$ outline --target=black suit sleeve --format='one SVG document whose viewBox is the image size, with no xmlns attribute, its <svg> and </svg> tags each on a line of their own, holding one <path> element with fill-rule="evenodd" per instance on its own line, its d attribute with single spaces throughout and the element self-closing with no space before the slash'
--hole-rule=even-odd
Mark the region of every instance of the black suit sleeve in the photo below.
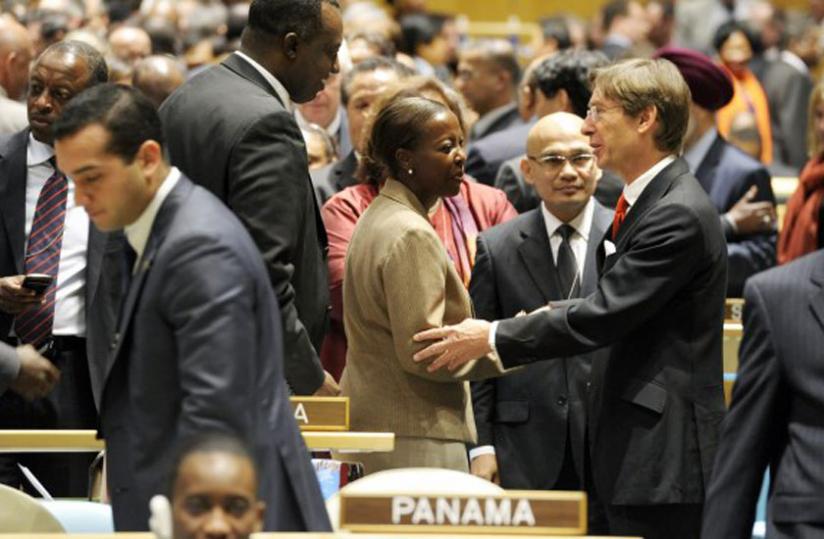
<svg viewBox="0 0 824 539">
<path fill-rule="evenodd" d="M 488 163 L 480 151 L 470 145 L 467 156 L 465 170 L 467 174 L 479 182 L 490 186 L 494 183 L 497 170 L 491 170 L 492 166 Z"/>
<path fill-rule="evenodd" d="M 701 259 L 704 242 L 711 241 L 703 235 L 700 218 L 686 203 L 664 205 L 650 210 L 622 253 L 617 254 L 616 263 L 602 276 L 596 291 L 585 299 L 531 315 L 501 321 L 497 327 L 496 347 L 506 368 L 545 359 L 577 355 L 611 344 L 639 327 L 671 299 L 695 273 L 697 265 L 709 263 Z"/>
<path fill-rule="evenodd" d="M 475 316 L 482 319 L 493 320 L 499 317 L 501 311 L 497 297 L 493 264 L 483 236 L 479 235 L 477 239 L 477 247 L 475 264 L 472 273 L 469 290 L 475 312 Z M 492 420 L 494 413 L 496 398 L 496 379 L 487 379 L 471 383 L 472 403 L 478 437 L 478 446 L 489 445 L 494 445 L 494 428 Z"/>
<path fill-rule="evenodd" d="M 295 291 L 290 281 L 295 270 L 292 262 L 303 249 L 305 227 L 315 219 L 315 215 L 307 214 L 314 206 L 312 187 L 307 177 L 308 166 L 304 148 L 300 143 L 301 136 L 287 112 L 267 115 L 249 128 L 232 152 L 227 176 L 234 179 L 229 186 L 227 203 L 244 224 L 261 252 L 280 307 L 284 325 L 285 371 L 288 383 L 297 394 L 311 394 L 321 386 L 324 374 L 316 351 L 299 317 L 295 304 Z"/>
<path fill-rule="evenodd" d="M 746 236 L 734 236 L 728 239 L 728 297 L 740 297 L 746 280 L 754 274 L 774 266 L 776 262 L 776 233 L 756 234 Z M 753 184 L 759 189 L 755 201 L 769 201 L 776 204 L 771 186 L 769 173 L 763 167 L 752 172 L 743 183 L 740 192 L 734 197 L 735 201 L 739 200 Z"/>
<path fill-rule="evenodd" d="M 781 431 L 787 424 L 786 388 L 778 359 L 773 346 L 767 316 L 768 311 L 758 288 L 748 284 L 745 290 L 744 331 L 739 357 L 740 365 L 733 392 L 731 407 L 722 425 L 722 432 L 705 508 L 702 538 L 710 539 L 750 538 L 764 472 L 782 437 Z"/>
</svg>

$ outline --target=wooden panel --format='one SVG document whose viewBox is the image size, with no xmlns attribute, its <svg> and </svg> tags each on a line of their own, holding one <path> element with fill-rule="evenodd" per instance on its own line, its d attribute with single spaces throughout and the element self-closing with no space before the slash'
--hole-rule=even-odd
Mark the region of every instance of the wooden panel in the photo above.
<svg viewBox="0 0 824 539">
<path fill-rule="evenodd" d="M 586 496 L 584 492 L 540 491 L 508 491 L 502 494 L 486 496 L 388 493 L 384 494 L 348 494 L 342 490 L 340 502 L 340 528 L 355 532 L 395 533 L 412 532 L 418 533 L 517 534 L 542 535 L 551 534 L 580 535 L 586 532 Z"/>
<path fill-rule="evenodd" d="M 741 338 L 743 334 L 743 326 L 739 323 L 725 323 L 723 335 L 723 369 L 724 373 L 736 373 L 738 369 L 738 352 L 740 345 Z"/>
</svg>

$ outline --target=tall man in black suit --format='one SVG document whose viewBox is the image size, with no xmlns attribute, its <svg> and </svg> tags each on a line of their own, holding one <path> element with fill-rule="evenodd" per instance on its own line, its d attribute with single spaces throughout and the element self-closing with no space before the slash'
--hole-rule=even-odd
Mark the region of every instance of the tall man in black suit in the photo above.
<svg viewBox="0 0 824 539">
<path fill-rule="evenodd" d="M 695 537 L 699 534 L 705 487 L 710 477 L 724 405 L 722 386 L 722 326 L 727 267 L 725 243 L 715 208 L 683 160 L 675 156 L 681 146 L 689 115 L 689 89 L 676 68 L 665 60 L 629 60 L 598 71 L 583 132 L 588 135 L 599 165 L 612 168 L 626 182 L 610 235 L 615 245 L 604 243 L 602 272 L 597 290 L 582 300 L 552 303 L 546 309 L 532 315 L 494 322 L 467 320 L 458 325 L 421 332 L 416 340 L 442 339 L 415 355 L 418 361 L 435 359 L 428 369 L 451 368 L 496 351 L 506 367 L 586 352 L 610 345 L 608 359 L 593 365 L 593 385 L 601 389 L 594 402 L 591 454 L 593 488 L 605 507 L 609 528 L 592 532 L 660 538 Z"/>
<path fill-rule="evenodd" d="M 165 101 L 160 111 L 172 164 L 222 199 L 246 226 L 264 258 L 283 316 L 286 358 L 285 373 L 291 389 L 298 394 L 337 394 L 338 388 L 332 377 L 323 371 L 317 354 L 325 332 L 329 306 L 325 253 L 327 241 L 308 173 L 308 162 L 302 136 L 290 110 L 292 101 L 300 103 L 311 100 L 331 73 L 338 73 L 337 51 L 341 42 L 341 19 L 337 0 L 256 0 L 251 3 L 248 25 L 243 32 L 241 50 L 229 56 L 224 62 L 189 80 Z"/>
<path fill-rule="evenodd" d="M 470 285 L 470 291 L 477 316 L 489 320 L 514 316 L 521 311 L 531 312 L 550 302 L 586 296 L 594 291 L 598 280 L 596 257 L 601 239 L 612 224 L 613 214 L 592 197 L 600 173 L 587 139 L 580 131 L 584 120 L 570 113 L 560 112 L 545 116 L 532 128 L 527 144 L 528 152 L 521 165 L 527 181 L 534 186 L 542 200 L 541 206 L 478 236 L 476 260 Z M 504 377 L 473 383 L 472 392 L 473 407 L 478 434 L 478 445 L 470 450 L 471 470 L 474 474 L 498 482 L 505 488 L 583 490 L 585 445 L 591 357 L 586 356 L 558 361 L 535 363 Z"/>
<path fill-rule="evenodd" d="M 765 470 L 769 466 L 771 481 L 767 529 L 767 538 L 815 538 L 824 536 L 824 424 L 821 417 L 824 406 L 824 375 L 822 371 L 822 351 L 824 347 L 824 251 L 818 251 L 784 266 L 766 271 L 750 279 L 745 287 L 744 332 L 739 355 L 740 363 L 729 412 L 724 420 L 718 455 L 709 489 L 702 536 L 707 539 L 751 538 L 755 510 Z"/>
<path fill-rule="evenodd" d="M 164 160 L 160 119 L 151 102 L 134 88 L 102 84 L 72 101 L 54 126 L 58 164 L 75 180 L 77 201 L 101 230 L 124 230 L 129 247 L 122 261 L 130 278 L 123 280 L 126 291 L 112 347 L 111 361 L 104 378 L 99 435 L 106 441 L 108 490 L 111 497 L 116 530 L 148 530 L 148 503 L 152 496 L 163 492 L 179 444 L 193 435 L 215 431 L 233 433 L 252 447 L 261 470 L 259 492 L 267 504 L 266 530 L 328 531 L 328 518 L 309 457 L 292 414 L 282 370 L 283 359 L 279 312 L 259 251 L 238 219 L 214 195 L 194 184 Z"/>
<path fill-rule="evenodd" d="M 715 129 L 715 112 L 732 99 L 733 87 L 729 77 L 708 57 L 698 52 L 687 49 L 668 47 L 656 51 L 656 56 L 671 61 L 678 68 L 691 90 L 690 127 L 685 138 L 684 158 L 721 215 L 721 223 L 727 242 L 729 268 L 727 297 L 741 297 L 746 280 L 752 275 L 776 264 L 775 202 L 769 172 L 761 163 L 729 143 Z"/>
<path fill-rule="evenodd" d="M 107 81 L 108 75 L 105 60 L 95 49 L 81 42 L 67 41 L 50 46 L 36 61 L 31 69 L 27 104 L 30 127 L 0 141 L 0 312 L 0 338 L 12 344 L 29 343 L 42 350 L 62 372 L 62 378 L 55 391 L 48 398 L 26 403 L 17 395 L 7 394 L 0 398 L 0 428 L 94 428 L 97 421 L 94 396 L 99 396 L 108 343 L 115 322 L 119 290 L 116 264 L 104 263 L 104 258 L 116 254 L 117 241 L 91 226 L 85 213 L 73 200 L 74 185 L 54 167 L 51 127 L 65 105 L 74 95 L 89 87 Z M 0 482 L 17 487 L 24 481 L 17 462 L 28 466 L 53 496 L 85 496 L 88 482 L 87 469 L 94 455 L 0 454 Z M 22 286 L 24 274 L 45 273 L 53 276 L 55 282 L 42 294 L 36 294 Z"/>
</svg>

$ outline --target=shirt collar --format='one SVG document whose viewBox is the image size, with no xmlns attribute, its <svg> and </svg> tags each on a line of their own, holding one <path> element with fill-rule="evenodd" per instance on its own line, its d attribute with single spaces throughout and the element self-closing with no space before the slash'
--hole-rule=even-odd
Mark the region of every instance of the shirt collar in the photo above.
<svg viewBox="0 0 824 539">
<path fill-rule="evenodd" d="M 271 86 L 278 96 L 286 109 L 291 112 L 293 108 L 292 102 L 288 91 L 278 79 L 262 66 L 250 57 L 242 52 L 236 50 L 235 54 L 244 60 L 257 70 Z"/>
<path fill-rule="evenodd" d="M 45 163 L 55 156 L 53 147 L 45 143 L 39 141 L 35 139 L 32 133 L 29 133 L 29 138 L 27 148 L 27 166 L 33 166 Z"/>
<path fill-rule="evenodd" d="M 805 62 L 798 56 L 792 52 L 788 50 L 783 50 L 780 54 L 780 60 L 781 60 L 793 67 L 798 71 L 805 75 L 809 75 L 809 69 Z"/>
<path fill-rule="evenodd" d="M 516 105 L 512 103 L 507 104 L 491 110 L 477 120 L 473 129 L 476 133 L 480 133 L 483 135 L 494 123 L 515 108 Z"/>
<path fill-rule="evenodd" d="M 125 227 L 124 230 L 129 244 L 134 250 L 136 254 L 136 260 L 140 259 L 144 251 L 156 216 L 165 199 L 180 179 L 181 175 L 180 171 L 176 168 L 172 167 L 169 173 L 159 187 L 153 198 L 136 221 Z"/>
<path fill-rule="evenodd" d="M 691 171 L 695 173 L 705 158 L 717 135 L 717 128 L 711 127 L 689 148 L 686 149 L 683 156 L 687 162 Z"/>
<path fill-rule="evenodd" d="M 665 168 L 675 160 L 675 156 L 669 155 L 658 162 L 632 182 L 624 187 L 623 194 L 626 201 L 630 207 L 634 205 L 649 183 Z"/>
<path fill-rule="evenodd" d="M 330 123 L 326 128 L 321 127 L 331 136 L 335 138 L 341 125 L 342 107 L 339 105 L 337 112 Z M 299 108 L 295 107 L 295 118 L 298 125 L 302 130 L 306 130 L 311 123 L 305 119 Z"/>
<path fill-rule="evenodd" d="M 589 237 L 594 209 L 594 203 L 591 196 L 587 203 L 580 213 L 567 223 L 562 221 L 549 211 L 545 203 L 540 204 L 548 236 L 550 238 L 554 235 L 558 228 L 565 224 L 569 225 L 585 240 Z"/>
</svg>

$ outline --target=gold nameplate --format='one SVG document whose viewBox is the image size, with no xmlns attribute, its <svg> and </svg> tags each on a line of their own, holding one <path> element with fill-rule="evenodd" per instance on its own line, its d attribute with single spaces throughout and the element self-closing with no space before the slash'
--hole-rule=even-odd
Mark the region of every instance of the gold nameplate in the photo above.
<svg viewBox="0 0 824 539">
<path fill-rule="evenodd" d="M 741 323 L 743 318 L 744 299 L 728 298 L 725 303 L 725 323 Z"/>
<path fill-rule="evenodd" d="M 586 531 L 587 505 L 585 492 L 547 491 L 521 491 L 513 490 L 489 496 L 454 495 L 392 494 L 348 494 L 342 491 L 340 501 L 340 529 L 354 532 L 377 533 L 424 533 L 475 534 L 584 535 Z"/>
<path fill-rule="evenodd" d="M 349 431 L 349 397 L 290 397 L 295 419 L 301 430 L 318 431 Z"/>
</svg>

